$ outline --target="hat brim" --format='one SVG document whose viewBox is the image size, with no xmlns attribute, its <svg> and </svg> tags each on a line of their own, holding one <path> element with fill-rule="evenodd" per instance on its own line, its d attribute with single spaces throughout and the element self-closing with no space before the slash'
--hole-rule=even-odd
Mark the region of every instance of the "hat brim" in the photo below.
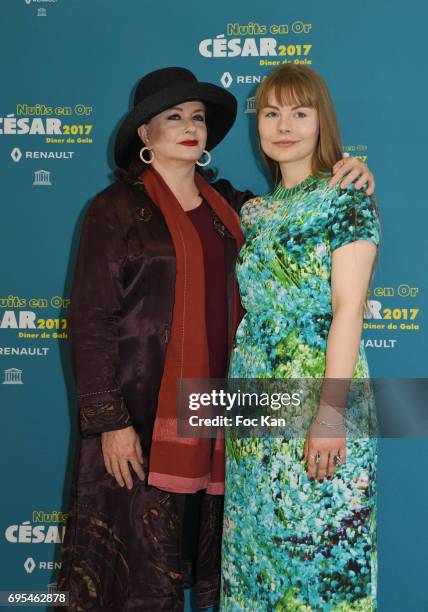
<svg viewBox="0 0 428 612">
<path fill-rule="evenodd" d="M 115 160 L 117 165 L 122 168 L 127 168 L 130 162 L 137 157 L 142 144 L 137 132 L 138 127 L 147 122 L 158 114 L 179 103 L 196 100 L 203 101 L 207 108 L 206 122 L 208 135 L 206 149 L 211 150 L 225 137 L 235 121 L 237 110 L 236 98 L 230 93 L 218 86 L 208 83 L 187 83 L 179 85 L 174 85 L 148 97 L 135 106 L 124 119 L 117 134 L 115 145 Z"/>
</svg>

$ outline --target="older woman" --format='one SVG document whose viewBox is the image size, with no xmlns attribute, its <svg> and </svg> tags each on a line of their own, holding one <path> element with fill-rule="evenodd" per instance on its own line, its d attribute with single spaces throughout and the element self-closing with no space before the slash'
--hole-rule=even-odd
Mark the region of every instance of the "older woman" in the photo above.
<svg viewBox="0 0 428 612">
<path fill-rule="evenodd" d="M 218 600 L 223 491 L 224 452 L 219 441 L 178 438 L 176 428 L 176 385 L 178 378 L 224 378 L 240 311 L 234 264 L 243 239 L 236 210 L 253 194 L 237 191 L 225 180 L 210 185 L 196 169 L 210 159 L 209 152 L 225 137 L 236 117 L 236 98 L 213 84 L 201 83 L 185 68 L 165 68 L 146 75 L 136 89 L 134 106 L 121 125 L 116 142 L 117 181 L 95 197 L 88 208 L 82 230 L 69 319 L 72 356 L 77 386 L 82 434 L 58 588 L 70 592 L 70 610 L 183 610 L 183 589 L 195 584 L 199 607 L 208 608 Z M 368 177 L 363 164 L 351 159 L 340 172 L 364 170 L 362 182 Z"/>
</svg>

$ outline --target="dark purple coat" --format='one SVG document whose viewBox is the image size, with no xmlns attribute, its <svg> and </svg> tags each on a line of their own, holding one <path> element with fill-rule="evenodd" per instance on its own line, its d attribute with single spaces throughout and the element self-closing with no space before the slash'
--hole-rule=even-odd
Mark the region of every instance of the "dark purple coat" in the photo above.
<svg viewBox="0 0 428 612">
<path fill-rule="evenodd" d="M 183 588 L 195 584 L 199 607 L 210 607 L 218 598 L 223 497 L 202 495 L 198 556 L 195 564 L 184 562 L 181 556 L 183 520 L 187 495 L 164 492 L 134 478 L 133 489 L 120 488 L 105 469 L 101 450 L 100 433 L 133 425 L 141 438 L 144 460 L 143 469 L 147 475 L 152 432 L 172 317 L 175 281 L 175 256 L 172 241 L 161 212 L 149 198 L 141 182 L 120 179 L 96 196 L 88 207 L 82 229 L 69 313 L 71 355 L 76 381 L 82 434 L 73 486 L 69 521 L 63 548 L 63 561 L 57 588 L 70 592 L 70 610 L 174 611 L 183 609 Z M 213 213 L 213 223 L 225 241 L 228 284 L 229 318 L 232 311 L 232 285 L 236 255 L 236 243 Z M 236 191 L 227 181 L 222 180 L 212 184 L 237 211 L 252 193 Z"/>
</svg>

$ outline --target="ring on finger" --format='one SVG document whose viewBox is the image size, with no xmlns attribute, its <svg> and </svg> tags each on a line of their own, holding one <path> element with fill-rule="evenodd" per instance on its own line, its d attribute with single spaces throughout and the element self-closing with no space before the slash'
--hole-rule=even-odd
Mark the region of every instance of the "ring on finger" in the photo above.
<svg viewBox="0 0 428 612">
<path fill-rule="evenodd" d="M 320 462 L 320 453 L 318 452 L 314 455 L 310 455 L 309 454 L 310 458 L 314 459 L 316 464 L 319 464 Z"/>
<path fill-rule="evenodd" d="M 338 454 L 333 457 L 333 461 L 335 466 L 338 467 L 340 466 L 342 462 L 342 459 L 339 452 Z"/>
</svg>

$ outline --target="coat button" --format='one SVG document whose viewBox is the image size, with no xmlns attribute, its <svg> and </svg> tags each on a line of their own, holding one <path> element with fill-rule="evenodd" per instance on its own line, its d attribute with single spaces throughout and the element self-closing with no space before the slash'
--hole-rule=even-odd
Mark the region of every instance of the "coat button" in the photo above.
<svg viewBox="0 0 428 612">
<path fill-rule="evenodd" d="M 149 207 L 145 206 L 143 206 L 136 209 L 136 213 L 137 219 L 143 222 L 147 222 L 151 220 L 152 216 L 152 211 Z"/>
<path fill-rule="evenodd" d="M 169 340 L 170 332 L 170 326 L 167 324 L 165 324 L 160 328 L 159 333 L 160 337 L 163 344 L 168 344 Z"/>
</svg>

